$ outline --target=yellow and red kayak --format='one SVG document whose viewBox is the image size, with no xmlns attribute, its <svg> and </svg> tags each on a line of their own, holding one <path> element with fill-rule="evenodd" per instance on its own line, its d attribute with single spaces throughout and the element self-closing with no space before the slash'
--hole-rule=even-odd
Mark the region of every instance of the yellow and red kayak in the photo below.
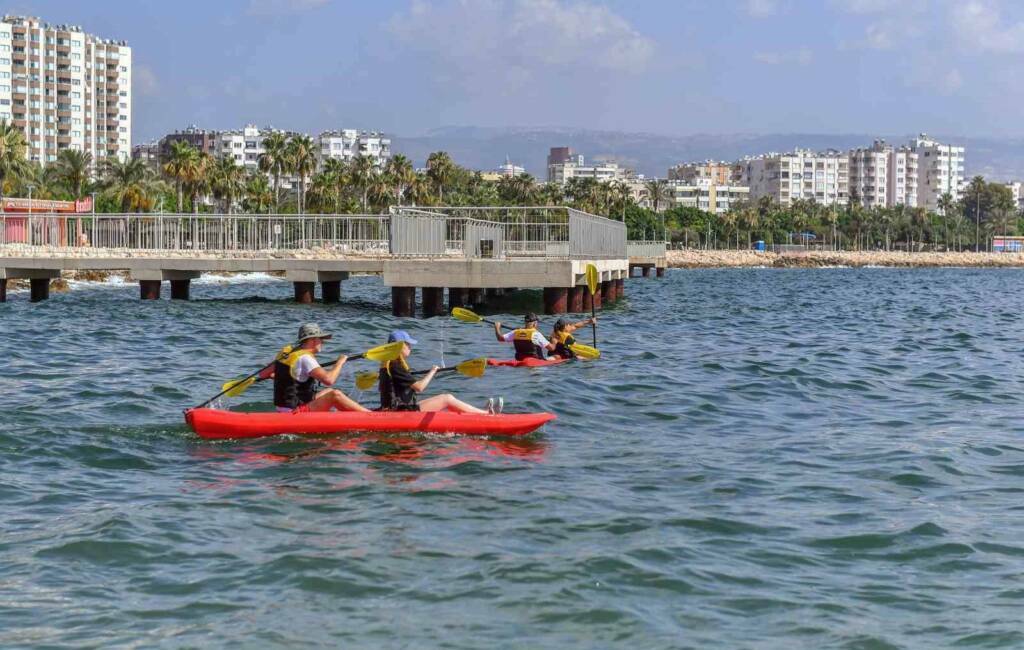
<svg viewBox="0 0 1024 650">
<path fill-rule="evenodd" d="M 268 412 L 246 413 L 206 408 L 198 408 L 185 411 L 185 421 L 196 434 L 205 439 L 255 438 L 283 434 L 316 435 L 355 432 L 411 432 L 450 433 L 470 435 L 517 436 L 529 434 L 557 417 L 550 413 L 504 414 L 491 415 L 461 414 L 448 411 L 432 412 L 405 411 L 391 412 L 309 412 L 287 413 Z"/>
</svg>

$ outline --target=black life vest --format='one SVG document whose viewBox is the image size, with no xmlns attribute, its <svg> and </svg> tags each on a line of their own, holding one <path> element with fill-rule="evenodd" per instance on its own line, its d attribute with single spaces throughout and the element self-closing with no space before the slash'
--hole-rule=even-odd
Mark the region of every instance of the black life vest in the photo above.
<svg viewBox="0 0 1024 650">
<path fill-rule="evenodd" d="M 570 359 L 575 358 L 575 354 L 572 350 L 570 346 L 576 343 L 575 338 L 565 329 L 560 332 L 553 332 L 552 341 L 555 345 L 553 353 L 564 359 Z"/>
<path fill-rule="evenodd" d="M 381 410 L 386 411 L 414 411 L 419 410 L 414 389 L 408 386 L 403 387 L 399 391 L 392 376 L 391 364 L 396 361 L 400 363 L 405 371 L 409 373 L 410 369 L 404 358 L 401 358 L 382 363 L 379 372 L 379 387 Z"/>
<path fill-rule="evenodd" d="M 286 347 L 274 361 L 274 405 L 280 407 L 294 409 L 301 405 L 311 402 L 316 397 L 316 380 L 311 376 L 302 382 L 297 381 L 293 374 L 294 368 L 298 360 L 303 356 L 312 354 L 311 350 L 301 349 L 292 351 Z"/>
<path fill-rule="evenodd" d="M 533 335 L 538 331 L 534 328 L 521 328 L 513 331 L 513 343 L 515 350 L 515 359 L 520 360 L 531 358 L 544 359 L 544 351 L 542 347 L 533 342 Z"/>
</svg>

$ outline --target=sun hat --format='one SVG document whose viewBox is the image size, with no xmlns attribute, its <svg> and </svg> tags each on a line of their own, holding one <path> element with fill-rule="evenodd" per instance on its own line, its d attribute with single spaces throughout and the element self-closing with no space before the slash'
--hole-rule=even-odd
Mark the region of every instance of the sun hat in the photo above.
<svg viewBox="0 0 1024 650">
<path fill-rule="evenodd" d="M 332 338 L 332 334 L 325 333 L 317 323 L 308 323 L 301 326 L 298 333 L 298 341 L 301 343 L 309 339 L 316 338 L 324 340 Z"/>
<path fill-rule="evenodd" d="M 388 343 L 400 342 L 404 342 L 410 345 L 414 345 L 418 342 L 410 336 L 405 330 L 396 330 L 391 332 L 388 339 Z"/>
</svg>

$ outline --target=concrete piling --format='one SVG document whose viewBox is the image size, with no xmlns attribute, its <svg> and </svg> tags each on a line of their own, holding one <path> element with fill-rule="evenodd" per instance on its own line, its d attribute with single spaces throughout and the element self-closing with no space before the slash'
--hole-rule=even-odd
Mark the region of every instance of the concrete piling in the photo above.
<svg viewBox="0 0 1024 650">
<path fill-rule="evenodd" d="M 548 315 L 562 314 L 567 312 L 568 308 L 568 303 L 569 289 L 558 287 L 547 287 L 543 289 L 543 295 L 544 313 Z"/>
<path fill-rule="evenodd" d="M 486 295 L 484 289 L 468 289 L 468 300 L 471 305 L 481 305 L 485 303 Z"/>
<path fill-rule="evenodd" d="M 293 282 L 294 290 L 294 296 L 295 302 L 302 304 L 312 304 L 315 299 L 315 282 L 298 281 Z"/>
<path fill-rule="evenodd" d="M 444 302 L 444 289 L 436 287 L 422 287 L 423 318 L 428 318 L 445 315 Z"/>
<path fill-rule="evenodd" d="M 582 313 L 584 310 L 584 293 L 590 292 L 587 286 L 575 286 L 569 289 L 568 306 L 568 311 L 572 313 Z"/>
<path fill-rule="evenodd" d="M 665 271 L 665 267 L 657 267 L 656 270 L 656 276 L 659 278 L 664 277 Z"/>
<path fill-rule="evenodd" d="M 448 288 L 448 301 L 449 311 L 457 307 L 466 307 L 469 303 L 469 293 L 467 289 L 461 288 Z"/>
<path fill-rule="evenodd" d="M 600 283 L 601 300 L 602 304 L 609 304 L 615 301 L 615 291 L 613 282 L 609 280 L 605 280 Z"/>
<path fill-rule="evenodd" d="M 6 302 L 7 298 L 7 278 L 0 278 L 0 303 Z"/>
<path fill-rule="evenodd" d="M 190 279 L 182 279 L 180 280 L 170 280 L 171 296 L 171 300 L 189 300 L 190 294 Z"/>
<path fill-rule="evenodd" d="M 162 281 L 158 280 L 139 280 L 140 292 L 140 300 L 159 300 L 160 298 Z M 33 279 L 33 293 L 34 291 L 34 281 Z"/>
<path fill-rule="evenodd" d="M 642 267 L 642 271 L 643 277 L 645 277 L 646 278 L 650 276 L 651 267 L 649 266 L 644 266 Z"/>
<path fill-rule="evenodd" d="M 622 299 L 625 295 L 625 282 L 623 278 L 619 278 L 612 281 L 615 283 L 616 291 L 616 299 Z"/>
<path fill-rule="evenodd" d="M 392 312 L 395 317 L 415 317 L 415 299 L 416 291 L 415 287 L 392 287 Z"/>
<path fill-rule="evenodd" d="M 340 302 L 341 290 L 341 280 L 336 280 L 334 281 L 322 281 L 321 284 L 322 302 L 326 304 L 332 304 Z"/>
</svg>

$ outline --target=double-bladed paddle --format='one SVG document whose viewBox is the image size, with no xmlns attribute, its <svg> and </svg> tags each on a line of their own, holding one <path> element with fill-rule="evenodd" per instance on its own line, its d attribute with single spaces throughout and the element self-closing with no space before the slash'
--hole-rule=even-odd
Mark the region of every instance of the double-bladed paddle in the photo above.
<svg viewBox="0 0 1024 650">
<path fill-rule="evenodd" d="M 454 371 L 465 376 L 472 377 L 481 377 L 484 373 L 487 367 L 486 358 L 482 358 L 471 359 L 452 366 L 438 368 L 438 372 Z M 379 372 L 364 371 L 356 374 L 356 387 L 360 390 L 367 390 L 375 386 L 379 379 Z M 414 375 L 426 375 L 430 370 L 415 371 Z"/>
<path fill-rule="evenodd" d="M 454 308 L 452 311 L 452 316 L 459 321 L 469 323 L 478 323 L 482 322 L 494 324 L 494 321 L 485 318 L 468 309 L 462 308 Z M 578 343 L 574 343 L 568 347 L 580 358 L 590 360 L 598 359 L 600 356 L 600 351 L 595 347 L 588 346 Z"/>
</svg>

